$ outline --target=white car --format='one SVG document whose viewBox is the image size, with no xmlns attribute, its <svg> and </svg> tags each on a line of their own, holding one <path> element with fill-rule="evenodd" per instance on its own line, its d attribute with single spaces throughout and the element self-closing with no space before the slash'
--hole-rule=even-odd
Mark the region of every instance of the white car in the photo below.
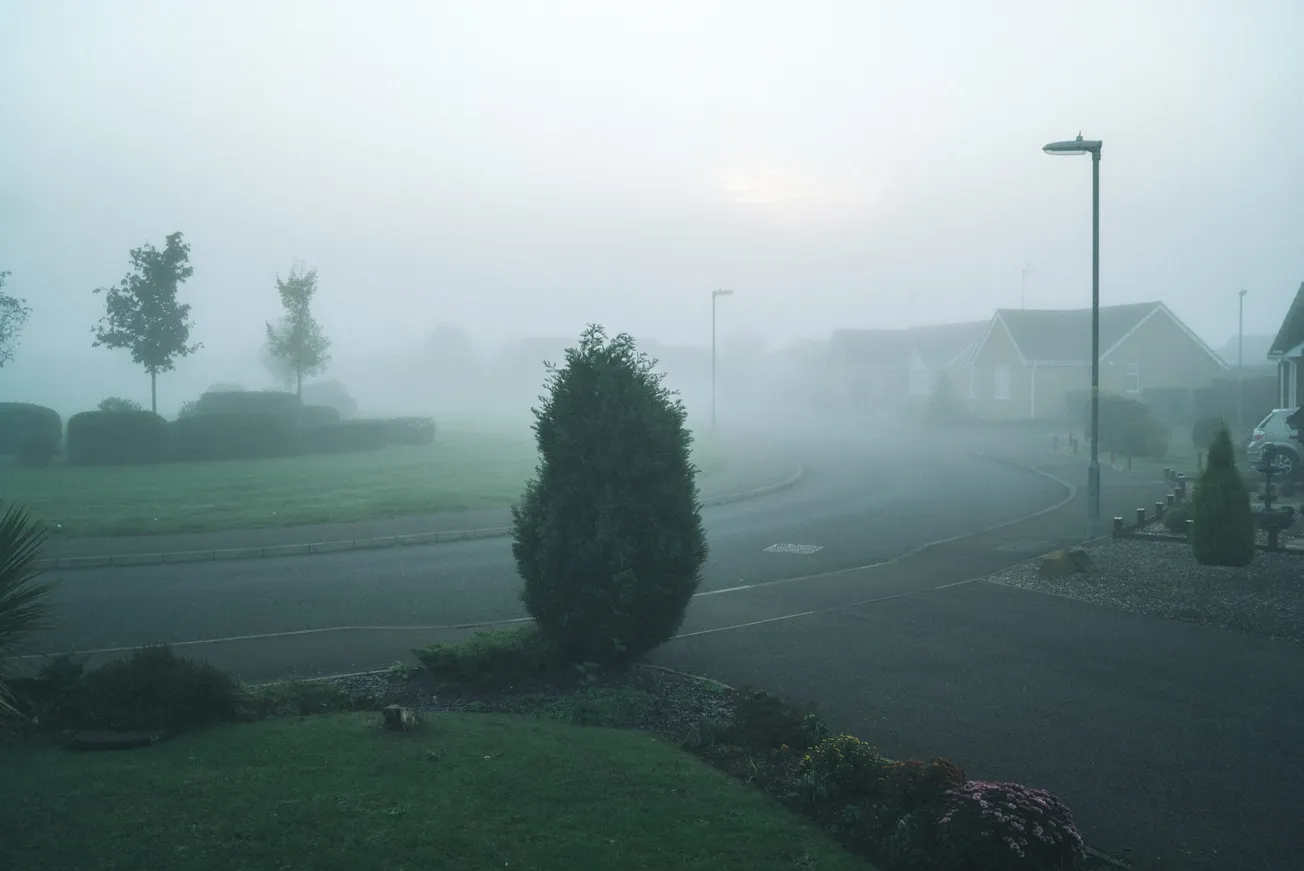
<svg viewBox="0 0 1304 871">
<path fill-rule="evenodd" d="M 1256 426 L 1246 449 L 1247 457 L 1252 467 L 1260 462 L 1265 446 L 1272 445 L 1276 448 L 1277 466 L 1284 480 L 1298 479 L 1304 471 L 1304 448 L 1299 439 L 1299 430 L 1289 427 L 1286 420 L 1299 412 L 1300 408 L 1285 408 L 1274 410 Z"/>
</svg>

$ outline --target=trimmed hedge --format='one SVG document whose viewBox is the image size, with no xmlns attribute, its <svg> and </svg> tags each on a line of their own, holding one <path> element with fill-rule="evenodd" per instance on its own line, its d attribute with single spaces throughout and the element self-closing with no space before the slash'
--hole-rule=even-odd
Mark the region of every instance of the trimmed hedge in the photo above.
<svg viewBox="0 0 1304 871">
<path fill-rule="evenodd" d="M 242 413 L 204 413 L 180 418 L 171 424 L 175 446 L 174 457 L 184 461 L 267 458 L 292 456 L 301 453 L 300 427 L 297 417 L 280 414 L 246 412 Z"/>
<path fill-rule="evenodd" d="M 278 414 L 294 416 L 300 414 L 304 408 L 304 404 L 295 394 L 279 391 L 230 391 L 214 392 L 210 391 L 202 394 L 193 407 L 191 413 L 197 415 L 220 414 Z"/>
<path fill-rule="evenodd" d="M 325 405 L 305 405 L 300 412 L 299 419 L 304 425 L 323 425 L 335 423 L 341 421 L 341 414 L 339 410 L 331 406 Z"/>
<path fill-rule="evenodd" d="M 384 422 L 386 426 L 388 443 L 395 445 L 416 445 L 420 446 L 432 444 L 435 436 L 435 423 L 433 418 L 414 417 L 387 418 Z"/>
<path fill-rule="evenodd" d="M 347 420 L 328 424 L 306 425 L 301 428 L 302 449 L 307 453 L 332 453 L 351 452 L 380 449 L 389 444 L 390 431 L 388 422 L 383 420 Z"/>
<path fill-rule="evenodd" d="M 77 414 L 68 420 L 66 448 L 69 463 L 75 465 L 99 465 L 144 464 L 167 461 L 171 455 L 171 432 L 166 421 L 160 415 L 147 411 L 90 411 Z"/>
<path fill-rule="evenodd" d="M 28 439 L 33 436 L 43 437 L 47 443 L 52 438 L 56 445 L 62 440 L 63 430 L 63 423 L 59 414 L 52 409 L 29 403 L 0 402 L 0 455 L 19 453 Z"/>
</svg>

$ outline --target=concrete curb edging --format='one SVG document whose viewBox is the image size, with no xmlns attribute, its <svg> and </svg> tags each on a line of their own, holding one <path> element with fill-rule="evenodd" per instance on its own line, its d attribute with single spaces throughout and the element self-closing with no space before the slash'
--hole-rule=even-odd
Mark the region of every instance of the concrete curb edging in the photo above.
<svg viewBox="0 0 1304 871">
<path fill-rule="evenodd" d="M 442 531 L 361 539 L 192 551 L 73 557 L 38 560 L 35 567 L 41 570 L 59 570 L 168 564 L 194 562 L 310 555 L 367 549 L 385 549 L 400 546 L 413 546 L 509 536 L 512 526 Z M 805 476 L 805 467 L 798 467 L 796 473 L 783 481 L 752 490 L 712 497 L 701 501 L 702 507 L 713 507 L 762 497 L 794 487 Z"/>
</svg>

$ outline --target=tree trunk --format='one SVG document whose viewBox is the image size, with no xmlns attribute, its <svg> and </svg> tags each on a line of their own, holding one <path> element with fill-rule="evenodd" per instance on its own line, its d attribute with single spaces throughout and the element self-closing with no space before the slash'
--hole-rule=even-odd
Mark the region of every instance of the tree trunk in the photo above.
<svg viewBox="0 0 1304 871">
<path fill-rule="evenodd" d="M 156 414 L 157 414 L 156 372 L 150 372 L 151 382 L 151 411 Z"/>
</svg>

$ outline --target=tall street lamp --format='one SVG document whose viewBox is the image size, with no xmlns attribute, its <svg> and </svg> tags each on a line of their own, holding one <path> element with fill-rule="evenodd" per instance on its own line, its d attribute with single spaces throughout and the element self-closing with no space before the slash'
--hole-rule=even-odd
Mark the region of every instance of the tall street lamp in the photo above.
<svg viewBox="0 0 1304 871">
<path fill-rule="evenodd" d="M 1098 450 L 1099 419 L 1099 170 L 1102 142 L 1098 140 L 1084 140 L 1080 132 L 1075 140 L 1053 142 L 1042 147 L 1045 153 L 1053 155 L 1073 155 L 1090 154 L 1092 158 L 1092 351 L 1091 386 L 1091 452 L 1088 473 L 1088 499 L 1089 533 L 1092 538 L 1099 536 L 1101 529 L 1100 506 L 1100 468 Z"/>
<path fill-rule="evenodd" d="M 716 362 L 717 358 L 716 327 L 716 304 L 719 297 L 733 295 L 734 291 L 723 289 L 712 290 L 712 341 L 711 372 L 711 424 L 713 431 L 716 426 Z"/>
<path fill-rule="evenodd" d="M 1238 402 L 1237 425 L 1238 438 L 1244 429 L 1244 422 L 1243 418 L 1244 412 L 1243 402 L 1244 384 L 1243 351 L 1243 316 L 1244 300 L 1247 290 L 1242 288 L 1238 294 L 1239 301 L 1238 322 L 1238 387 L 1237 396 Z"/>
</svg>

